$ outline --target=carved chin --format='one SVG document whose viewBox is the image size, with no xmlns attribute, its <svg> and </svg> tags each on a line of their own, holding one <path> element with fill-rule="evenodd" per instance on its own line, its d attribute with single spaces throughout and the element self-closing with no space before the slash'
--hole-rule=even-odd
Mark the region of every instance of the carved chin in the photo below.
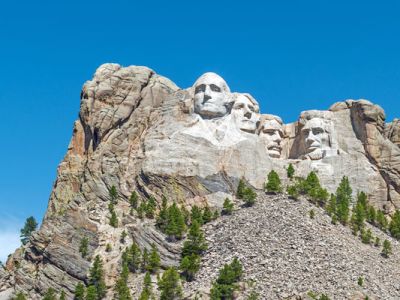
<svg viewBox="0 0 400 300">
<path fill-rule="evenodd" d="M 314 149 L 306 155 L 306 157 L 312 160 L 318 160 L 323 158 L 324 156 L 324 152 L 319 148 L 315 148 L 317 149 Z"/>
<path fill-rule="evenodd" d="M 272 147 L 274 148 L 271 148 L 267 150 L 270 157 L 276 158 L 280 158 L 281 153 L 281 149 L 276 147 Z"/>
<path fill-rule="evenodd" d="M 199 109 L 198 113 L 202 116 L 207 118 L 220 117 L 226 115 L 227 112 L 225 108 L 223 108 L 216 106 L 212 104 L 206 104 Z"/>
</svg>

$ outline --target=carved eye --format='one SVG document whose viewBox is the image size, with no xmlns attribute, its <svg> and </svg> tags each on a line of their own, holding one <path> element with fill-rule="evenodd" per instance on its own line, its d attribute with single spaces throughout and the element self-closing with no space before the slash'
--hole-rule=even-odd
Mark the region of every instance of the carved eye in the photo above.
<svg viewBox="0 0 400 300">
<path fill-rule="evenodd" d="M 322 128 L 313 128 L 312 130 L 314 135 L 318 135 L 323 133 L 324 132 Z"/>
<path fill-rule="evenodd" d="M 243 109 L 244 107 L 243 103 L 240 103 L 234 106 L 236 107 L 233 108 L 238 109 Z"/>
<path fill-rule="evenodd" d="M 253 112 L 254 112 L 254 106 L 250 105 L 249 107 L 248 105 L 249 110 Z"/>
<path fill-rule="evenodd" d="M 221 91 L 220 87 L 216 86 L 218 85 L 212 84 L 211 83 L 210 87 L 212 91 L 217 92 L 221 92 Z"/>
<path fill-rule="evenodd" d="M 205 85 L 203 84 L 200 85 L 195 88 L 195 94 L 200 93 L 205 91 Z"/>
</svg>

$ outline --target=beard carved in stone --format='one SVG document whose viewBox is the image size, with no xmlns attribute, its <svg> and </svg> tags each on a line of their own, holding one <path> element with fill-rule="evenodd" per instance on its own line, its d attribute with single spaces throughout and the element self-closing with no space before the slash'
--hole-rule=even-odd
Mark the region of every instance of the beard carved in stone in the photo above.
<svg viewBox="0 0 400 300">
<path fill-rule="evenodd" d="M 301 137 L 305 153 L 304 154 L 304 158 L 308 158 L 314 160 L 321 159 L 328 156 L 332 156 L 337 154 L 337 149 L 335 149 L 332 136 L 334 130 L 332 121 L 317 117 L 306 120 L 304 125 L 301 129 Z"/>
<path fill-rule="evenodd" d="M 206 119 L 221 117 L 226 115 L 229 113 L 230 103 L 230 90 L 224 79 L 218 75 L 212 72 L 208 72 L 199 77 L 193 86 L 194 92 L 194 112 Z"/>
<path fill-rule="evenodd" d="M 259 129 L 259 133 L 260 139 L 264 142 L 266 151 L 270 157 L 277 158 L 281 158 L 282 146 L 282 142 L 284 134 L 283 129 L 282 120 L 278 117 L 270 115 L 263 115 L 260 122 Z"/>
<path fill-rule="evenodd" d="M 236 126 L 241 130 L 250 133 L 255 133 L 256 131 L 259 120 L 259 106 L 257 102 L 253 97 L 248 94 L 237 94 L 235 101 L 232 108 L 232 115 L 235 121 Z"/>
</svg>

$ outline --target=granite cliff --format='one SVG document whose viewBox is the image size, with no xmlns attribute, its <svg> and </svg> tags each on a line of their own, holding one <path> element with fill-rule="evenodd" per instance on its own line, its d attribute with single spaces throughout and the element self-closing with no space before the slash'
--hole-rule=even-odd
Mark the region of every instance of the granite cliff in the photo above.
<svg viewBox="0 0 400 300">
<path fill-rule="evenodd" d="M 225 198 L 233 199 L 240 178 L 244 178 L 254 189 L 262 190 L 268 172 L 274 168 L 286 183 L 286 168 L 290 162 L 295 166 L 298 177 L 315 170 L 327 191 L 334 192 L 343 176 L 348 177 L 355 193 L 365 191 L 371 204 L 391 215 L 400 205 L 400 121 L 385 123 L 385 114 L 382 108 L 366 100 L 348 100 L 336 103 L 324 111 L 303 111 L 295 123 L 284 124 L 278 116 L 260 113 L 258 102 L 249 94 L 231 92 L 227 83 L 215 73 L 205 73 L 190 88 L 181 89 L 168 79 L 145 67 L 104 64 L 97 69 L 92 80 L 86 82 L 82 89 L 79 117 L 74 124 L 72 138 L 65 157 L 59 166 L 47 210 L 40 229 L 32 235 L 29 243 L 10 256 L 5 269 L 0 271 L 0 299 L 6 299 L 16 291 L 22 290 L 32 299 L 38 299 L 50 287 L 65 290 L 70 298 L 77 283 L 86 280 L 91 261 L 81 257 L 78 248 L 83 235 L 89 239 L 89 256 L 93 257 L 98 254 L 105 258 L 106 284 L 112 288 L 118 275 L 121 252 L 119 241 L 122 231 L 128 231 L 127 244 L 135 240 L 143 248 L 155 244 L 160 254 L 163 268 L 179 264 L 181 244 L 167 240 L 155 227 L 152 220 L 141 220 L 130 214 L 129 197 L 134 190 L 143 198 L 154 197 L 159 205 L 162 195 L 190 209 L 191 205 L 207 206 L 219 211 Z M 121 224 L 117 229 L 109 225 L 109 191 L 114 185 L 117 189 L 119 202 L 114 206 Z M 112 251 L 105 251 L 109 243 L 115 245 Z"/>
</svg>

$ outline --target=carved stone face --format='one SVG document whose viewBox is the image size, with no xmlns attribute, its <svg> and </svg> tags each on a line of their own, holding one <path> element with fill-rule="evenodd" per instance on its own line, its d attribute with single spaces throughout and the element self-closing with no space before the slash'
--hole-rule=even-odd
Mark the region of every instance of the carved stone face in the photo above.
<svg viewBox="0 0 400 300">
<path fill-rule="evenodd" d="M 259 119 L 258 111 L 259 113 L 259 107 L 255 100 L 250 98 L 252 96 L 248 96 L 239 94 L 236 99 L 233 105 L 232 112 L 234 116 L 235 121 L 239 129 L 243 131 L 251 133 L 255 133 Z"/>
<path fill-rule="evenodd" d="M 259 136 L 263 140 L 265 144 L 266 150 L 270 157 L 279 158 L 281 155 L 282 147 L 281 143 L 283 138 L 283 128 L 281 124 L 276 120 L 265 120 L 261 125 Z"/>
<path fill-rule="evenodd" d="M 320 118 L 313 118 L 308 120 L 305 125 L 302 129 L 301 133 L 304 140 L 305 152 L 310 155 L 311 159 L 319 159 L 324 157 L 324 150 L 331 150 L 331 145 L 330 132 L 332 132 L 332 127 L 333 125 L 327 122 Z"/>
<path fill-rule="evenodd" d="M 196 81 L 193 87 L 194 89 L 194 111 L 203 117 L 208 119 L 211 118 L 222 117 L 228 113 L 228 103 L 229 101 L 228 96 L 229 92 L 229 88 L 223 78 L 218 75 L 214 73 L 205 73 Z"/>
</svg>

